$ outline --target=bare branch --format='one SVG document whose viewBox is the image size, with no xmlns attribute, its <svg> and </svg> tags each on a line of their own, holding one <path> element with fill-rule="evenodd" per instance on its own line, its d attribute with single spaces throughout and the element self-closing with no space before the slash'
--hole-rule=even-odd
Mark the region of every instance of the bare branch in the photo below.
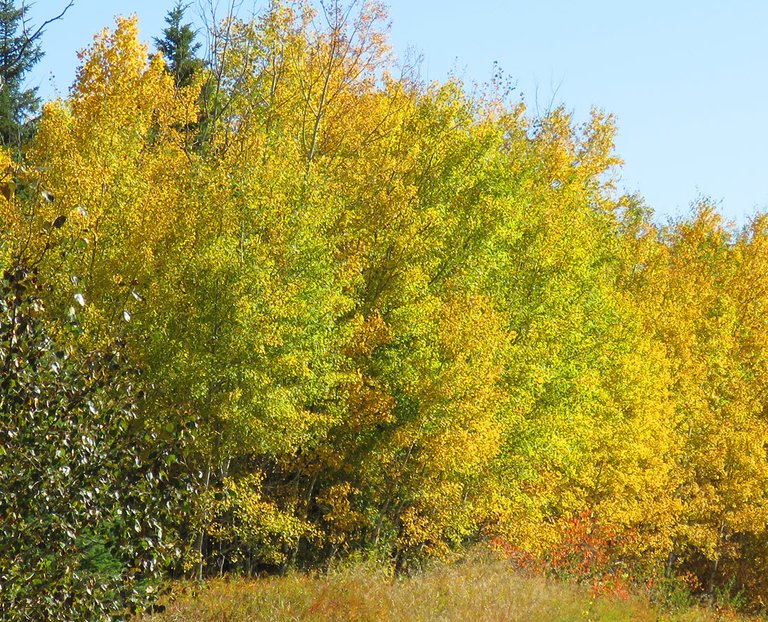
<svg viewBox="0 0 768 622">
<path fill-rule="evenodd" d="M 25 16 L 29 7 L 25 1 L 21 3 L 21 10 L 24 17 L 22 24 L 22 33 L 24 36 L 24 42 L 19 49 L 12 63 L 18 62 L 23 57 L 29 46 L 35 43 L 44 33 L 46 28 L 51 24 L 62 19 L 71 7 L 74 6 L 75 0 L 69 0 L 68 3 L 60 13 L 54 17 L 47 19 L 33 32 L 28 31 L 28 21 Z"/>
<path fill-rule="evenodd" d="M 69 9 L 74 6 L 75 0 L 69 0 L 68 4 L 64 8 L 59 14 L 44 21 L 31 35 L 27 33 L 26 26 L 24 29 L 24 33 L 28 41 L 34 41 L 40 38 L 48 26 L 53 23 L 60 20 L 65 16 Z M 27 6 L 26 2 L 22 2 L 22 11 L 26 13 Z"/>
</svg>

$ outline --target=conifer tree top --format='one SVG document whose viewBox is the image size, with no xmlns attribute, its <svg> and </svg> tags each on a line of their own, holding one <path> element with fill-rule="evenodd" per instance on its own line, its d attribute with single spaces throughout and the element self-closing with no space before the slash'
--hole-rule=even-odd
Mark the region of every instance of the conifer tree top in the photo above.
<svg viewBox="0 0 768 622">
<path fill-rule="evenodd" d="M 180 0 L 168 13 L 165 19 L 167 26 L 163 31 L 163 37 L 153 39 L 157 48 L 167 60 L 169 71 L 173 76 L 177 86 L 187 86 L 192 80 L 195 73 L 201 66 L 201 61 L 196 55 L 202 44 L 195 41 L 196 33 L 191 24 L 183 22 L 186 11 L 189 5 L 185 5 Z"/>
</svg>

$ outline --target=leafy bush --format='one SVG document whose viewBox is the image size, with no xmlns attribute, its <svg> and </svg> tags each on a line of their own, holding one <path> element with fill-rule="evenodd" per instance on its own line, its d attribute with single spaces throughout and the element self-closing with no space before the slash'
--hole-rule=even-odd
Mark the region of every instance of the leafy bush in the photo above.
<svg viewBox="0 0 768 622">
<path fill-rule="evenodd" d="M 96 620 L 119 616 L 128 608 L 144 607 L 156 595 L 158 574 L 174 551 L 169 522 L 171 508 L 177 507 L 184 490 L 183 480 L 169 477 L 174 464 L 173 445 L 146 431 L 137 416 L 138 391 L 122 345 L 90 351 L 63 343 L 76 341 L 77 323 L 73 316 L 61 324 L 47 324 L 43 315 L 45 290 L 34 271 L 20 268 L 6 270 L 0 281 L 0 499 L 0 616 L 4 620 L 54 619 L 59 620 Z"/>
<path fill-rule="evenodd" d="M 632 582 L 639 585 L 642 573 L 639 567 L 635 569 L 623 559 L 619 545 L 621 538 L 617 530 L 610 525 L 601 523 L 588 512 L 583 512 L 575 516 L 562 518 L 558 526 L 558 540 L 537 555 L 516 546 L 502 538 L 495 538 L 492 545 L 511 561 L 516 569 L 535 575 L 591 585 L 593 594 L 609 594 L 622 599 L 628 598 Z"/>
</svg>

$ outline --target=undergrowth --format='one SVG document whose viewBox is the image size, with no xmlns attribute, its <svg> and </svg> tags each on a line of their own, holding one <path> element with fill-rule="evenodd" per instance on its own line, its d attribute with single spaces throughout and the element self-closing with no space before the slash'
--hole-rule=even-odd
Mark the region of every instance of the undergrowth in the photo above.
<svg viewBox="0 0 768 622">
<path fill-rule="evenodd" d="M 291 573 L 283 577 L 252 579 L 225 577 L 200 584 L 180 583 L 166 600 L 163 613 L 145 617 L 143 622 L 347 621 L 354 622 L 392 621 L 425 622 L 441 621 L 504 622 L 564 622 L 568 621 L 639 622 L 716 622 L 729 620 L 745 622 L 762 618 L 740 616 L 727 606 L 700 606 L 676 594 L 677 601 L 659 602 L 649 590 L 614 593 L 597 592 L 589 585 L 525 573 L 505 559 L 483 552 L 456 563 L 437 564 L 411 577 L 397 578 L 376 565 L 357 564 L 335 569 L 326 575 Z"/>
</svg>

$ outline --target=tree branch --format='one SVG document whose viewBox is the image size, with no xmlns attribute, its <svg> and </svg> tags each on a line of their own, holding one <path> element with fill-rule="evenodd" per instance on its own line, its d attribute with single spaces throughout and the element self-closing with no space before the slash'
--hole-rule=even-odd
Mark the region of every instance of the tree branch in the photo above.
<svg viewBox="0 0 768 622">
<path fill-rule="evenodd" d="M 22 58 L 29 46 L 36 42 L 44 33 L 46 28 L 51 24 L 62 19 L 68 11 L 74 4 L 75 0 L 69 0 L 68 3 L 61 12 L 57 15 L 44 21 L 35 31 L 30 34 L 27 24 L 26 14 L 29 7 L 26 2 L 22 2 L 21 8 L 22 22 L 22 34 L 24 38 L 24 42 L 19 49 L 13 63 L 17 62 Z"/>
</svg>

